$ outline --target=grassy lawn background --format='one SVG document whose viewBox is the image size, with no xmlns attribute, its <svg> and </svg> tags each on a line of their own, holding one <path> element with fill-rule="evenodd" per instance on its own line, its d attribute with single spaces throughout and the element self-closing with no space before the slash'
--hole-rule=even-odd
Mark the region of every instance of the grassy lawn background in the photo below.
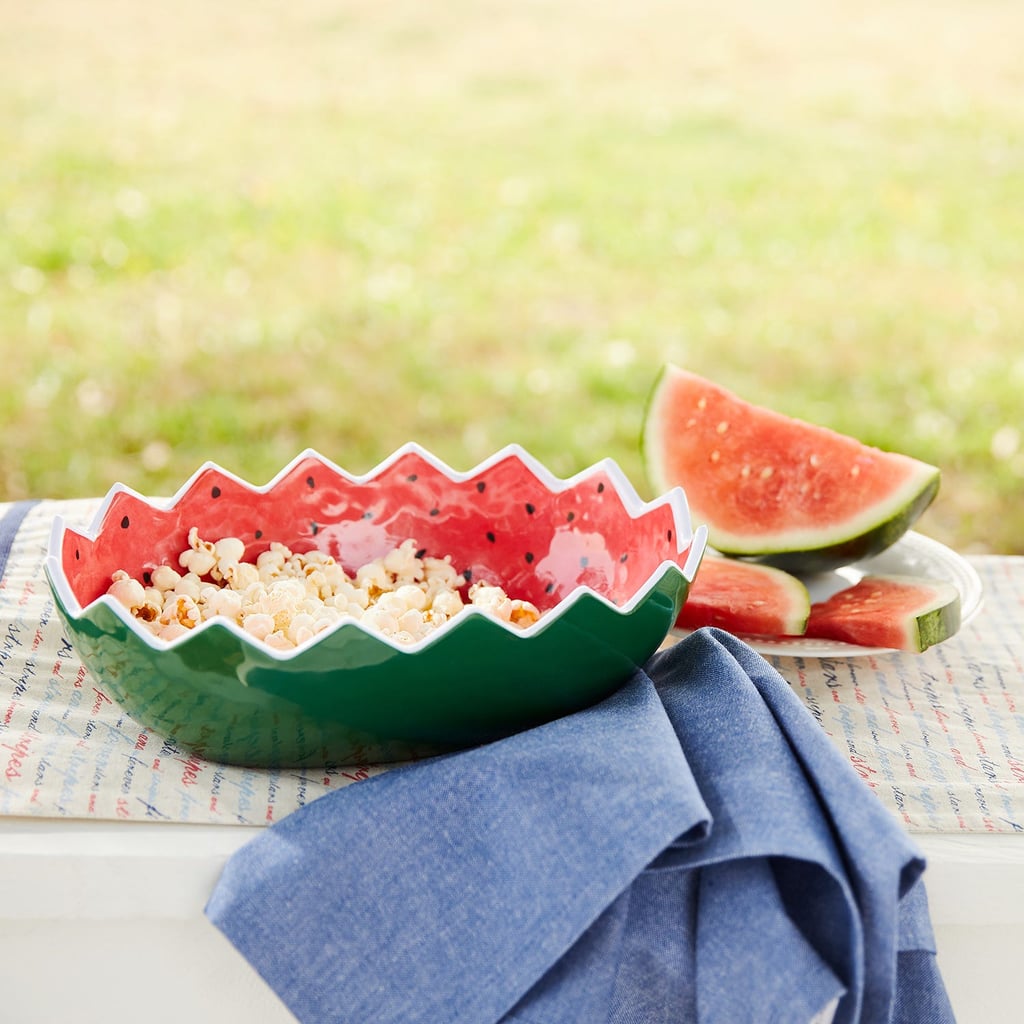
<svg viewBox="0 0 1024 1024">
<path fill-rule="evenodd" d="M 306 445 L 361 473 L 412 438 L 462 469 L 517 440 L 563 476 L 610 455 L 647 495 L 638 440 L 646 398 L 664 360 L 692 367 L 754 400 L 940 465 L 944 487 L 919 529 L 964 551 L 1024 552 L 1024 107 L 1024 8 L 1012 2 L 801 4 L 622 2 L 431 3 L 183 3 L 165 11 L 114 1 L 0 3 L 0 358 L 0 499 L 101 494 L 117 479 L 148 493 L 171 493 L 206 458 L 262 484 Z"/>
</svg>

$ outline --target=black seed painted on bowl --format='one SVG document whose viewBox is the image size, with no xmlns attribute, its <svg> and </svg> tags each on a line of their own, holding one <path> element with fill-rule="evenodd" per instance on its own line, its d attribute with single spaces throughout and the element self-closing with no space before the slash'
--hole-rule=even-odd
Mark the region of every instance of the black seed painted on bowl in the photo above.
<svg viewBox="0 0 1024 1024">
<path fill-rule="evenodd" d="M 491 543 L 495 543 L 496 539 L 495 534 L 492 532 L 488 531 L 486 535 L 487 540 Z"/>
<path fill-rule="evenodd" d="M 221 491 L 220 487 L 215 485 L 211 489 L 211 496 L 215 499 L 221 497 Z"/>
<path fill-rule="evenodd" d="M 566 516 L 568 522 L 572 522 L 575 518 L 575 513 L 571 511 L 567 514 L 567 518 Z"/>
<path fill-rule="evenodd" d="M 263 530 L 257 529 L 254 534 L 255 539 L 257 540 L 261 539 L 263 535 Z"/>
<path fill-rule="evenodd" d="M 546 594 L 551 594 L 554 590 L 554 583 L 548 583 L 545 589 Z"/>
<path fill-rule="evenodd" d="M 476 485 L 477 492 L 483 493 L 486 488 L 486 482 L 482 481 L 478 481 Z"/>
<path fill-rule="evenodd" d="M 525 506 L 526 512 L 531 515 L 533 515 L 535 511 L 535 506 L 531 503 L 526 503 Z"/>
<path fill-rule="evenodd" d="M 315 488 L 315 478 L 311 475 L 306 478 L 306 484 L 311 490 Z"/>
<path fill-rule="evenodd" d="M 440 514 L 440 508 L 435 507 L 430 510 L 429 515 L 433 517 Z"/>
<path fill-rule="evenodd" d="M 75 550 L 75 556 L 76 560 L 80 560 L 81 557 L 79 548 Z"/>
<path fill-rule="evenodd" d="M 620 557 L 620 561 L 621 563 L 625 563 L 627 561 L 628 557 L 628 553 L 623 553 Z"/>
<path fill-rule="evenodd" d="M 152 573 L 146 570 L 143 574 L 143 581 L 147 586 L 151 585 L 152 581 Z"/>
<path fill-rule="evenodd" d="M 427 550 L 426 548 L 421 548 L 416 552 L 415 557 L 417 559 L 423 559 L 426 554 Z"/>
<path fill-rule="evenodd" d="M 127 529 L 130 525 L 130 519 L 126 514 L 122 519 L 120 525 L 122 529 Z"/>
<path fill-rule="evenodd" d="M 373 518 L 373 514 L 372 510 L 368 510 L 363 513 L 361 518 L 364 520 L 369 520 Z"/>
<path fill-rule="evenodd" d="M 668 541 L 671 541 L 673 537 L 673 532 L 670 528 L 666 534 Z"/>
<path fill-rule="evenodd" d="M 597 492 L 600 493 L 604 492 L 605 486 L 603 482 L 598 484 L 597 488 Z"/>
<path fill-rule="evenodd" d="M 466 581 L 466 582 L 470 582 L 472 578 L 473 574 L 471 569 L 467 569 L 463 571 L 462 575 Z"/>
<path fill-rule="evenodd" d="M 406 476 L 407 482 L 415 482 L 418 478 L 418 474 L 413 473 Z"/>
<path fill-rule="evenodd" d="M 524 557 L 526 562 L 531 565 L 534 560 L 534 554 L 531 552 L 526 552 Z"/>
<path fill-rule="evenodd" d="M 581 556 L 580 561 L 580 567 L 585 568 L 589 565 L 589 560 L 587 556 Z"/>
<path fill-rule="evenodd" d="M 311 529 L 314 536 L 318 533 L 320 528 L 319 524 L 315 521 L 311 521 Z"/>
</svg>

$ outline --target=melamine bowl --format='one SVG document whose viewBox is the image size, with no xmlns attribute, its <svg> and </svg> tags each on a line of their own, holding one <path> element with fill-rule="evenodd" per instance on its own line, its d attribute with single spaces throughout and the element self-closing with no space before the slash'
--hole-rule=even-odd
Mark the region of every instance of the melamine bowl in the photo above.
<svg viewBox="0 0 1024 1024">
<path fill-rule="evenodd" d="M 352 475 L 311 449 L 300 454 L 265 486 L 254 486 L 213 463 L 204 463 L 170 500 L 149 499 L 121 484 L 112 486 L 89 529 L 77 529 L 56 518 L 45 568 L 59 613 L 78 654 L 95 679 L 135 720 L 182 750 L 216 761 L 261 767 L 345 764 L 405 760 L 493 740 L 593 704 L 617 689 L 660 646 L 675 622 L 703 554 L 707 530 L 693 527 L 681 489 L 644 503 L 615 463 L 607 459 L 566 480 L 556 478 L 518 445 L 507 446 L 468 472 L 456 472 L 418 445 L 407 444 L 365 475 Z M 175 564 L 193 525 L 210 541 L 231 535 L 243 541 L 248 561 L 278 540 L 298 552 L 316 549 L 333 555 L 349 572 L 411 538 L 429 555 L 449 556 L 466 579 L 486 579 L 537 605 L 541 618 L 524 630 L 470 607 L 415 644 L 404 644 L 348 618 L 293 651 L 272 649 L 226 618 L 213 618 L 171 642 L 155 637 L 106 591 L 117 568 L 139 579 L 163 563 Z"/>
</svg>

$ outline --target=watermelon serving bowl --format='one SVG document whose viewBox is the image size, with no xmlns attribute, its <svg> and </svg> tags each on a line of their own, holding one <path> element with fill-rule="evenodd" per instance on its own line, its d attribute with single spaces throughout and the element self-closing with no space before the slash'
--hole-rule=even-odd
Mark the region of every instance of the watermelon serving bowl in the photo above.
<svg viewBox="0 0 1024 1024">
<path fill-rule="evenodd" d="M 313 450 L 304 451 L 265 486 L 255 486 L 208 461 L 167 501 L 147 498 L 121 483 L 110 488 L 89 530 L 78 530 L 56 517 L 44 568 L 60 615 L 78 654 L 95 679 L 138 723 L 186 751 L 217 761 L 261 768 L 405 760 L 492 740 L 591 705 L 613 692 L 661 645 L 675 622 L 705 549 L 706 529 L 693 529 L 684 493 L 678 488 L 644 503 L 614 461 L 605 460 L 563 481 L 516 445 L 506 447 L 468 472 L 457 472 L 412 442 L 364 475 L 352 475 Z M 465 580 L 486 580 L 536 605 L 541 617 L 526 628 L 511 626 L 470 605 L 425 637 L 405 644 L 348 617 L 293 650 L 278 650 L 248 634 L 230 618 L 213 617 L 172 640 L 157 638 L 106 590 L 116 569 L 143 579 L 160 565 L 175 564 L 193 526 L 204 539 L 239 538 L 250 561 L 276 541 L 296 551 L 331 554 L 349 573 L 413 537 L 423 553 L 451 560 Z"/>
</svg>

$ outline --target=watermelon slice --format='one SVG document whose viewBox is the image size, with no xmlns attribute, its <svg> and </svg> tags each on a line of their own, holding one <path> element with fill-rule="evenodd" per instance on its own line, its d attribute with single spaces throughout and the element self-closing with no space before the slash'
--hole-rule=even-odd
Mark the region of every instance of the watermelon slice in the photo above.
<svg viewBox="0 0 1024 1024">
<path fill-rule="evenodd" d="M 651 485 L 661 492 L 682 485 L 695 521 L 708 524 L 710 544 L 721 553 L 744 556 L 795 572 L 822 572 L 871 556 L 891 546 L 912 526 L 936 496 L 940 476 L 939 469 L 905 455 L 883 451 L 836 432 L 749 403 L 716 384 L 676 366 L 666 365 L 655 386 L 646 413 L 642 442 L 646 469 Z"/>
<path fill-rule="evenodd" d="M 805 635 L 814 638 L 837 640 L 865 647 L 883 647 L 919 653 L 957 633 L 961 620 L 959 591 L 954 585 L 945 581 L 898 575 L 867 575 L 853 586 L 839 591 L 825 601 L 813 604 Z"/>
<path fill-rule="evenodd" d="M 810 600 L 808 590 L 800 580 L 784 571 L 767 566 L 730 559 L 705 553 L 676 624 L 678 628 L 695 629 L 705 626 L 716 626 L 736 634 L 756 636 L 772 636 L 803 633 L 810 613 Z"/>
</svg>

